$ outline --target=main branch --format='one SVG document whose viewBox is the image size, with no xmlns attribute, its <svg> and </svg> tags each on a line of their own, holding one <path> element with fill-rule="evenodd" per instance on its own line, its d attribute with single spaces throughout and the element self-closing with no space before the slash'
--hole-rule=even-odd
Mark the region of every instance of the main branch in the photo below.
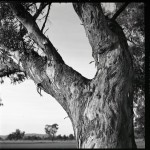
<svg viewBox="0 0 150 150">
<path fill-rule="evenodd" d="M 100 3 L 73 3 L 73 6 L 80 19 L 82 22 L 85 29 L 86 34 L 88 37 L 90 44 L 92 48 L 92 54 L 95 60 L 95 64 L 101 68 L 103 67 L 103 61 L 99 59 L 99 56 L 102 54 L 108 52 L 113 46 L 115 49 L 115 45 L 118 41 L 118 38 L 116 34 L 113 33 L 109 26 L 109 22 L 105 19 Z"/>
<path fill-rule="evenodd" d="M 31 15 L 28 13 L 20 3 L 11 3 L 10 5 L 12 9 L 12 10 L 16 17 L 24 26 L 27 30 L 29 35 L 38 45 L 43 51 L 44 54 L 45 52 L 45 57 L 40 56 L 36 52 L 32 51 L 27 59 L 22 60 L 23 67 L 26 71 L 29 77 L 46 92 L 55 98 L 67 112 L 73 124 L 77 126 L 77 123 L 79 120 L 78 110 L 79 106 L 82 106 L 82 101 L 77 100 L 83 93 L 83 88 L 87 93 L 88 89 L 88 85 L 90 80 L 89 80 L 84 77 L 79 73 L 71 68 L 72 67 L 67 66 L 60 55 L 50 41 L 41 31 Z M 74 120 L 74 116 L 76 117 Z"/>
<path fill-rule="evenodd" d="M 92 52 L 97 68 L 97 72 L 91 83 L 91 88 L 95 87 L 94 88 L 94 92 L 88 98 L 90 99 L 88 104 L 83 112 L 83 116 L 81 118 L 81 125 L 79 129 L 79 146 L 82 148 L 129 148 L 136 147 L 134 139 L 133 119 L 132 118 L 133 114 L 132 105 L 133 100 L 132 93 L 133 89 L 132 86 L 133 68 L 132 61 L 130 53 L 128 49 L 127 41 L 123 32 L 122 29 L 117 22 L 104 16 L 100 3 L 74 3 L 73 6 L 81 21 L 84 27 L 89 40 L 90 44 L 92 48 Z"/>
</svg>

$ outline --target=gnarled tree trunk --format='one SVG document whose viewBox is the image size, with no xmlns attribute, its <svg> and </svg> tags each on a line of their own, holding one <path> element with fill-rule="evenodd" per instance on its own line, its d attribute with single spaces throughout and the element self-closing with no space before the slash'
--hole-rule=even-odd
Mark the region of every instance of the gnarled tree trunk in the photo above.
<svg viewBox="0 0 150 150">
<path fill-rule="evenodd" d="M 20 57 L 22 66 L 30 78 L 37 84 L 47 93 L 54 97 L 61 105 L 67 113 L 71 120 L 78 145 L 79 148 L 132 148 L 136 147 L 133 128 L 132 91 L 132 80 L 133 72 L 132 61 L 124 34 L 120 26 L 115 21 L 107 19 L 104 16 L 100 4 L 86 3 L 76 3 L 72 5 L 82 22 L 92 48 L 92 54 L 97 68 L 97 72 L 95 76 L 92 80 L 87 79 L 67 65 L 65 63 L 50 41 L 42 34 L 32 16 L 25 10 L 21 4 L 15 3 L 11 3 L 10 5 L 14 13 L 18 19 L 26 28 L 31 38 L 36 42 L 46 55 L 46 60 L 34 51 L 29 54 L 23 53 Z"/>
</svg>

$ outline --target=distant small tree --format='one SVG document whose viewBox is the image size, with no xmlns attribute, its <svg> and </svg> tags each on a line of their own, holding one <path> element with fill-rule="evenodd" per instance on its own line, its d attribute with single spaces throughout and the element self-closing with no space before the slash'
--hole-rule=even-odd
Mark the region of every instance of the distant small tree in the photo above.
<svg viewBox="0 0 150 150">
<path fill-rule="evenodd" d="M 58 124 L 54 124 L 52 125 L 46 125 L 45 127 L 45 131 L 47 135 L 48 133 L 50 139 L 52 136 L 52 142 L 54 139 L 54 137 L 58 129 Z"/>
<path fill-rule="evenodd" d="M 3 106 L 2 99 L 0 97 L 0 106 Z M 1 81 L 0 80 L 0 82 L 1 82 Z"/>
<path fill-rule="evenodd" d="M 4 140 L 2 139 L 4 138 L 0 137 L 0 141 Z"/>
<path fill-rule="evenodd" d="M 69 136 L 69 140 L 74 140 L 75 139 L 73 134 L 70 134 Z"/>
<path fill-rule="evenodd" d="M 63 138 L 60 133 L 56 138 L 58 140 L 62 140 Z"/>
<path fill-rule="evenodd" d="M 65 135 L 64 134 L 62 138 L 64 139 L 62 140 L 67 140 L 69 138 Z"/>
<path fill-rule="evenodd" d="M 25 134 L 24 130 L 22 133 L 19 129 L 16 129 L 16 131 L 8 135 L 6 139 L 9 140 L 19 140 L 23 139 L 23 138 Z"/>
</svg>

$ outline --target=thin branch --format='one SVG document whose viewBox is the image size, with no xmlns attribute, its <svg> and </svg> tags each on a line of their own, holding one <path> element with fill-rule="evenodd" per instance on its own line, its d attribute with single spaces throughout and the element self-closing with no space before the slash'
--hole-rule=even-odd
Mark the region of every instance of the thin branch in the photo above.
<svg viewBox="0 0 150 150">
<path fill-rule="evenodd" d="M 35 4 L 36 3 L 32 3 L 27 6 L 28 8 Z"/>
<path fill-rule="evenodd" d="M 48 4 L 49 3 L 41 3 L 39 7 L 39 10 L 38 8 L 35 14 L 34 14 L 33 18 L 36 20 L 42 11 Z"/>
<path fill-rule="evenodd" d="M 69 118 L 69 116 L 68 116 L 63 119 Z"/>
<path fill-rule="evenodd" d="M 116 19 L 122 12 L 127 6 L 130 2 L 126 2 L 128 3 L 124 3 L 119 9 L 113 16 L 111 19 L 116 20 Z"/>
<path fill-rule="evenodd" d="M 8 77 L 13 74 L 18 73 L 24 73 L 25 75 L 25 72 L 21 70 L 17 69 L 19 68 L 13 68 L 12 71 L 10 67 L 8 70 L 9 71 L 4 70 L 0 70 L 0 77 L 4 77 L 7 76 Z"/>
<path fill-rule="evenodd" d="M 47 13 L 45 19 L 45 20 L 42 27 L 41 31 L 42 33 L 45 26 L 49 13 L 50 9 L 51 3 L 49 3 Z"/>
<path fill-rule="evenodd" d="M 131 42 L 133 44 L 137 47 L 143 48 L 143 47 L 135 43 L 132 38 L 128 39 L 130 38 L 127 38 L 127 41 Z"/>
<path fill-rule="evenodd" d="M 89 64 L 93 63 L 95 61 L 91 61 Z"/>
<path fill-rule="evenodd" d="M 42 18 L 36 19 L 40 21 L 46 17 L 46 15 L 45 15 L 41 17 Z"/>
<path fill-rule="evenodd" d="M 132 37 L 132 35 L 130 31 L 128 30 L 125 31 L 127 32 L 124 32 L 126 36 L 127 41 L 128 41 L 133 44 L 137 47 L 143 48 L 142 47 L 142 45 L 141 47 L 138 43 L 137 45 L 137 42 L 135 43 Z M 127 35 L 128 33 L 128 37 Z M 124 29 L 125 29 L 125 28 L 124 27 Z"/>
<path fill-rule="evenodd" d="M 23 37 L 26 32 L 25 32 L 23 35 L 22 30 L 26 30 L 22 27 L 24 26 L 20 23 L 20 36 L 22 44 L 22 47 L 24 51 L 25 53 L 26 51 L 25 43 Z"/>
<path fill-rule="evenodd" d="M 47 32 L 49 28 L 48 27 L 44 33 L 45 34 Z"/>
</svg>

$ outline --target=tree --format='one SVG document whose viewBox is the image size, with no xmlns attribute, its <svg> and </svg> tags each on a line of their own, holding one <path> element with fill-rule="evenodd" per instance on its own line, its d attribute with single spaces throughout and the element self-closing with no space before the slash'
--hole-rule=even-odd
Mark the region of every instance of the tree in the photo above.
<svg viewBox="0 0 150 150">
<path fill-rule="evenodd" d="M 60 133 L 56 138 L 58 140 L 62 140 L 63 137 L 62 137 Z"/>
<path fill-rule="evenodd" d="M 129 43 L 129 48 L 132 55 L 133 61 L 134 74 L 133 83 L 133 89 L 134 93 L 133 97 L 134 103 L 134 120 L 135 134 L 137 135 L 141 135 L 141 137 L 144 137 L 145 131 L 145 75 L 144 77 L 145 71 L 145 35 L 144 30 L 145 26 L 144 21 L 144 3 L 130 3 L 127 8 L 123 12 L 117 19 L 117 20 L 121 25 L 124 29 L 127 39 Z M 117 7 L 119 7 L 118 4 Z M 123 21 L 126 20 L 128 21 Z"/>
<path fill-rule="evenodd" d="M 68 138 L 65 134 L 64 136 L 63 134 L 62 139 L 66 141 Z"/>
<path fill-rule="evenodd" d="M 58 124 L 55 124 L 51 125 L 46 125 L 45 127 L 45 131 L 47 135 L 48 133 L 50 139 L 52 136 L 52 142 L 54 139 L 54 137 L 57 132 L 58 128 Z"/>
<path fill-rule="evenodd" d="M 19 140 L 23 139 L 23 138 L 25 134 L 25 132 L 22 132 L 18 129 L 16 129 L 16 131 L 8 135 L 6 139 L 9 140 Z"/>
<path fill-rule="evenodd" d="M 3 106 L 2 99 L 0 97 L 0 106 Z"/>
<path fill-rule="evenodd" d="M 70 139 L 68 140 L 74 140 L 74 138 L 73 134 L 70 134 L 68 138 Z"/>
<path fill-rule="evenodd" d="M 8 11 L 2 11 L 2 18 L 4 18 L 1 27 L 2 32 L 0 35 L 3 37 L 1 42 L 1 55 L 3 56 L 0 62 L 2 64 L 0 67 L 0 77 L 9 76 L 7 77 L 13 76 L 13 81 L 23 81 L 26 77 L 30 77 L 37 85 L 38 92 L 41 94 L 41 89 L 52 96 L 57 100 L 67 113 L 72 123 L 75 137 L 78 143 L 78 148 L 135 148 L 136 146 L 134 137 L 133 118 L 133 97 L 134 89 L 133 78 L 134 74 L 133 69 L 134 66 L 132 57 L 127 43 L 127 39 L 121 26 L 117 23 L 117 19 L 126 7 L 127 5 L 120 8 L 112 15 L 105 16 L 105 12 L 103 11 L 100 3 L 73 3 L 73 8 L 81 21 L 92 48 L 92 53 L 97 71 L 93 79 L 88 79 L 83 76 L 72 68 L 67 65 L 51 42 L 43 33 L 43 29 L 45 25 L 45 20 L 41 31 L 39 28 L 36 20 L 39 15 L 46 6 L 48 7 L 47 12 L 48 15 L 51 3 L 40 2 L 38 9 L 36 3 L 18 3 L 4 3 L 2 9 Z M 44 56 L 41 56 L 37 51 L 37 47 L 43 52 Z M 12 34 L 5 35 L 7 32 L 13 30 Z M 11 38 L 15 36 L 15 41 Z M 6 42 L 9 38 L 11 42 Z M 10 13 L 10 8 L 10 7 L 13 13 Z M 113 15 L 115 17 L 108 18 Z"/>
</svg>

